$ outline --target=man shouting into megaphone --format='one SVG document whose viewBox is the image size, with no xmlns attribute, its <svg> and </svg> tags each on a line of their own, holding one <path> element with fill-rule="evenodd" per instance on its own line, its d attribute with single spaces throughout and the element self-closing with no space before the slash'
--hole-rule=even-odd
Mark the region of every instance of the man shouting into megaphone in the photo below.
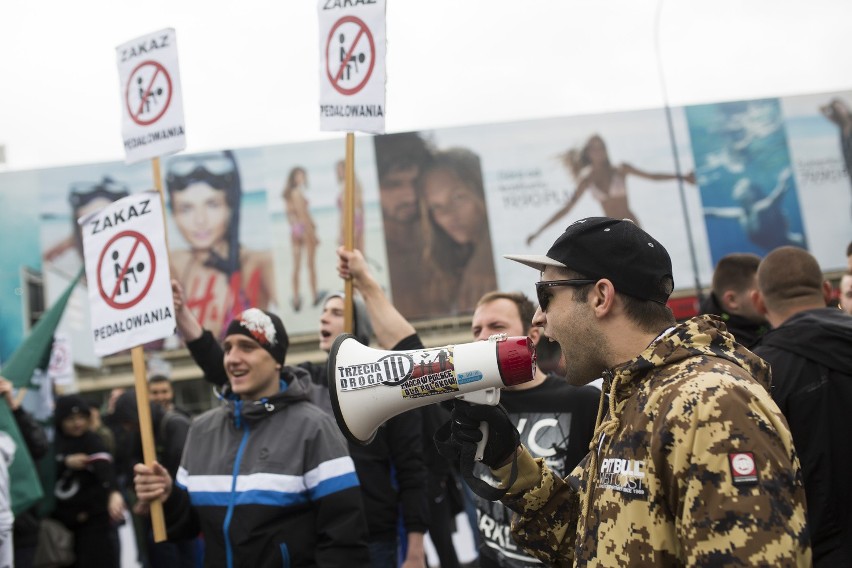
<svg viewBox="0 0 852 568">
<path fill-rule="evenodd" d="M 510 436 L 489 436 L 483 460 L 495 478 L 505 483 L 513 469 L 518 473 L 501 502 L 519 514 L 511 533 L 517 542 L 547 565 L 677 566 L 714 565 L 809 565 L 810 557 L 801 472 L 787 425 L 767 391 L 770 377 L 767 364 L 734 341 L 720 320 L 705 315 L 677 324 L 666 303 L 674 287 L 669 253 L 659 242 L 630 221 L 599 217 L 579 220 L 568 227 L 545 255 L 506 256 L 539 271 L 542 279 L 536 284 L 539 306 L 531 322 L 560 344 L 566 361 L 568 382 L 581 386 L 603 376 L 604 391 L 589 454 L 564 480 Z M 480 421 L 487 421 L 490 431 L 507 432 L 511 422 L 501 407 L 456 405 L 452 414 L 450 458 L 481 439 Z"/>
</svg>

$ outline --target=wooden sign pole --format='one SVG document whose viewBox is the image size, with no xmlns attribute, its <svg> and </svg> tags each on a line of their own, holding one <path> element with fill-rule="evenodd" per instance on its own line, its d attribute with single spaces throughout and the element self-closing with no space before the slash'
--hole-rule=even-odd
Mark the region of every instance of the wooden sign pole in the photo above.
<svg viewBox="0 0 852 568">
<path fill-rule="evenodd" d="M 131 357 L 134 379 L 144 463 L 149 467 L 156 461 L 156 453 L 146 373 L 146 365 L 143 346 L 136 346 L 131 349 Z M 153 530 L 153 535 L 155 543 L 164 542 L 167 538 L 162 502 L 153 500 L 150 504 L 150 511 Z M 160 172 L 160 163 L 159 158 L 153 158 L 152 164 L 154 183 L 163 204 L 163 190 Z M 165 207 L 163 207 L 164 225 L 165 229 Z M 168 236 L 166 230 L 166 244 L 168 249 Z"/>
<path fill-rule="evenodd" d="M 354 250 L 355 176 L 354 153 L 354 133 L 348 132 L 346 136 L 344 206 L 343 209 L 343 224 L 344 248 L 348 251 Z M 349 278 L 344 281 L 344 333 L 354 333 L 354 307 L 353 298 L 354 288 L 352 280 Z"/>
</svg>

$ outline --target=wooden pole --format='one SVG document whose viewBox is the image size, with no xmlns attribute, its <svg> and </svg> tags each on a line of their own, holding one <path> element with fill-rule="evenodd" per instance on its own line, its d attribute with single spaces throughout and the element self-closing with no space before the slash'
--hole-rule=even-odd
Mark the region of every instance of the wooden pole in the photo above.
<svg viewBox="0 0 852 568">
<path fill-rule="evenodd" d="M 132 365 L 134 374 L 140 432 L 142 441 L 144 464 L 150 467 L 156 459 L 152 421 L 150 409 L 144 352 L 142 345 L 131 348 Z M 162 542 L 166 540 L 166 531 L 162 503 L 158 501 L 154 501 L 149 504 L 155 542 Z"/>
<path fill-rule="evenodd" d="M 135 388 L 144 462 L 146 466 L 150 467 L 156 459 L 156 454 L 146 372 L 146 364 L 142 345 L 131 348 L 131 357 L 135 383 Z M 150 505 L 150 510 L 154 541 L 158 543 L 166 540 L 167 536 L 162 503 L 154 500 Z M 158 191 L 162 204 L 163 192 L 160 170 L 159 158 L 153 158 L 152 164 L 154 183 Z M 168 240 L 166 234 L 166 242 L 168 247 Z"/>
<path fill-rule="evenodd" d="M 152 158 L 152 170 L 155 188 L 158 192 L 161 202 L 166 249 L 170 250 L 167 225 L 166 220 L 166 212 L 164 190 L 162 182 L 159 157 Z M 169 257 L 169 267 L 171 267 L 171 262 Z"/>
<path fill-rule="evenodd" d="M 346 136 L 344 206 L 343 211 L 344 248 L 349 251 L 354 250 L 354 225 L 355 191 L 354 141 L 354 133 L 348 132 Z M 354 310 L 353 297 L 354 289 L 351 277 L 344 281 L 344 332 L 353 334 L 354 324 Z"/>
</svg>

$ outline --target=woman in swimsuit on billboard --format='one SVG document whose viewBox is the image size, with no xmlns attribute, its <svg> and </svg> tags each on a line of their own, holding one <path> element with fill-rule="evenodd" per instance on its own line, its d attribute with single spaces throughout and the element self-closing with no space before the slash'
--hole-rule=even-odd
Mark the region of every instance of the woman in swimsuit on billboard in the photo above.
<svg viewBox="0 0 852 568">
<path fill-rule="evenodd" d="M 693 173 L 685 175 L 650 173 L 646 172 L 626 163 L 615 166 L 611 164 L 605 143 L 598 134 L 591 136 L 581 150 L 572 149 L 561 156 L 563 163 L 569 170 L 574 178 L 578 182 L 575 191 L 566 204 L 549 219 L 536 231 L 527 237 L 528 246 L 548 227 L 569 213 L 578 201 L 587 190 L 600 202 L 605 216 L 618 219 L 630 219 L 638 225 L 638 219 L 629 207 L 626 183 L 627 176 L 632 174 L 647 179 L 657 181 L 672 180 L 680 178 L 689 183 L 695 184 L 695 178 Z"/>
<path fill-rule="evenodd" d="M 304 251 L 312 297 L 313 306 L 318 305 L 323 300 L 317 289 L 316 258 L 316 248 L 319 243 L 315 224 L 309 210 L 309 203 L 304 193 L 307 188 L 307 174 L 304 168 L 298 166 L 291 169 L 282 196 L 285 203 L 285 210 L 290 226 L 290 232 L 293 254 L 292 283 L 292 307 L 295 312 L 300 311 L 302 303 L 300 292 L 300 280 L 301 260 Z"/>
</svg>

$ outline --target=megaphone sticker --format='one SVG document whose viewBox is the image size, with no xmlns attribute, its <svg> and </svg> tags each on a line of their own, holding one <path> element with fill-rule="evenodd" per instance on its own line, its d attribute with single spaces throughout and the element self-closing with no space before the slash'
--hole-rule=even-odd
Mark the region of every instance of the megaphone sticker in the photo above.
<svg viewBox="0 0 852 568">
<path fill-rule="evenodd" d="M 460 383 L 466 383 L 481 379 L 483 375 L 478 371 L 469 371 L 464 373 L 465 377 L 460 380 L 455 373 L 452 346 L 435 349 L 418 350 L 406 353 L 398 352 L 383 356 L 374 362 L 337 367 L 340 392 L 346 392 L 380 386 L 400 386 L 401 394 L 404 399 L 409 399 L 458 392 Z"/>
<path fill-rule="evenodd" d="M 458 382 L 454 370 L 452 345 L 438 349 L 417 351 L 413 354 L 414 364 L 411 376 L 402 386 L 401 390 L 403 399 L 410 399 L 447 393 L 458 392 Z"/>
<path fill-rule="evenodd" d="M 382 385 L 395 386 L 403 383 L 411 377 L 414 364 L 412 357 L 405 353 L 394 353 L 382 357 L 374 362 L 362 363 L 337 367 L 337 374 L 341 391 L 346 392 Z"/>
<path fill-rule="evenodd" d="M 477 370 L 472 371 L 462 372 L 457 373 L 458 384 L 466 384 L 478 381 L 483 379 L 483 373 Z"/>
</svg>

